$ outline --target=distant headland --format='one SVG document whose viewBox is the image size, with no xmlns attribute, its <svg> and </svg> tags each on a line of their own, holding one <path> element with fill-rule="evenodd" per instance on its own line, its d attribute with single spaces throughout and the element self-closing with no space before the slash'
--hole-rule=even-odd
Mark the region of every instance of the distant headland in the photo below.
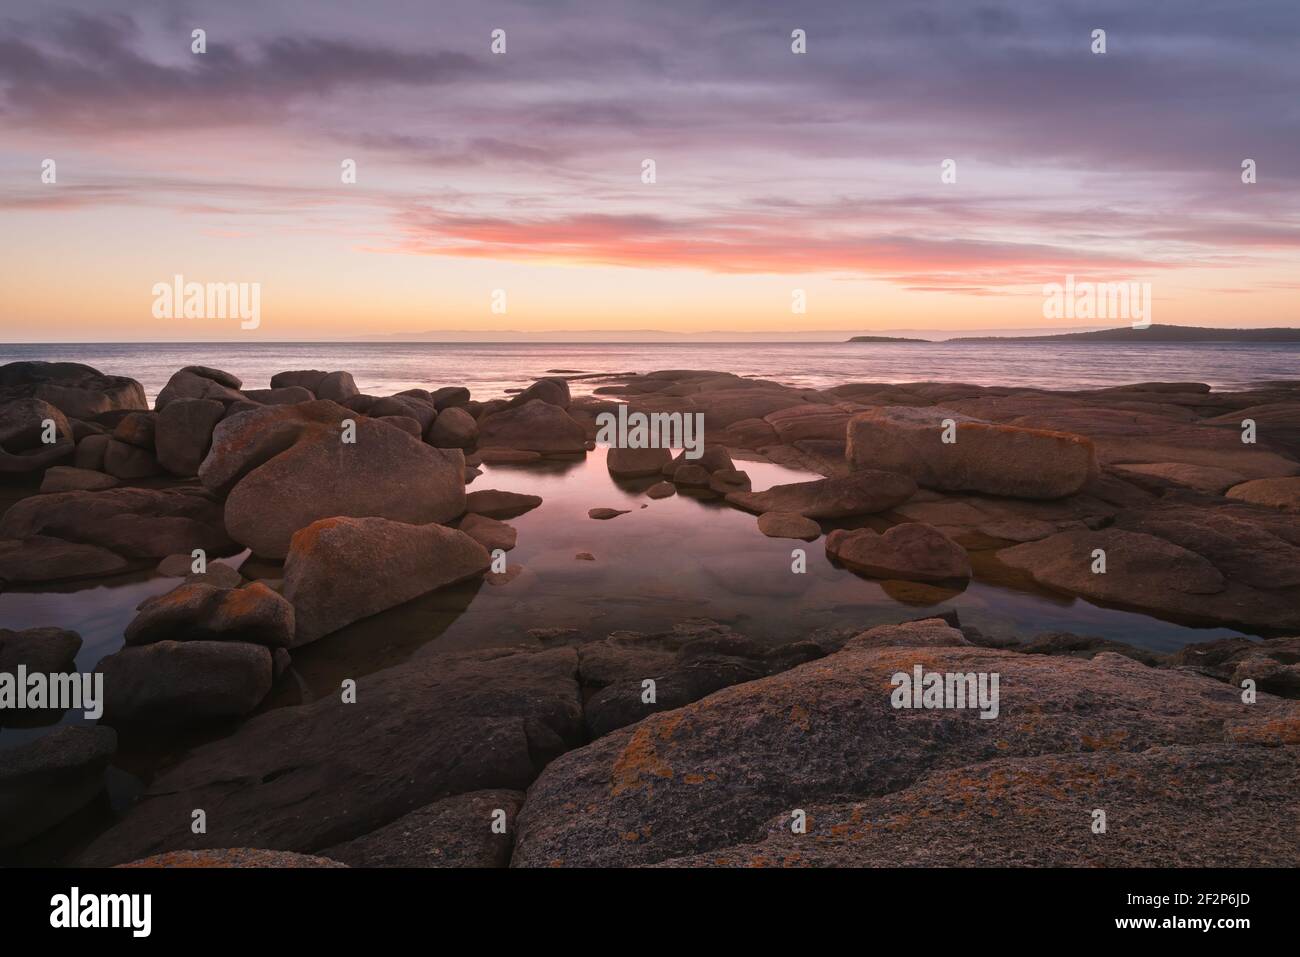
<svg viewBox="0 0 1300 957">
<path fill-rule="evenodd" d="M 1300 328 L 1281 327 L 1245 329 L 1200 327 L 1154 324 L 1145 328 L 1136 328 L 1129 326 L 1085 332 L 1029 336 L 981 336 L 931 340 L 875 336 L 855 336 L 846 341 L 863 343 L 902 342 L 909 343 L 926 342 L 1056 342 L 1147 344 L 1152 343 L 1204 343 L 1219 342 L 1242 343 L 1300 343 Z"/>
</svg>

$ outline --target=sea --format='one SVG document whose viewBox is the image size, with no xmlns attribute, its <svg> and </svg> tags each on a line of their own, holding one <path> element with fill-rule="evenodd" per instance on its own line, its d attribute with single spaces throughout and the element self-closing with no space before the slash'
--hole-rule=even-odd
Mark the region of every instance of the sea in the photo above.
<svg viewBox="0 0 1300 957">
<path fill-rule="evenodd" d="M 974 384 L 1063 389 L 1090 389 L 1146 381 L 1197 381 L 1222 390 L 1242 389 L 1263 381 L 1300 378 L 1300 343 L 1219 343 L 1122 345 L 1110 343 L 979 342 L 958 340 L 944 343 L 710 342 L 586 343 L 291 342 L 0 344 L 0 364 L 21 360 L 71 361 L 140 380 L 151 401 L 175 371 L 189 364 L 215 367 L 240 377 L 245 388 L 265 388 L 275 372 L 297 369 L 345 370 L 352 373 L 362 393 L 385 395 L 408 389 L 463 385 L 477 398 L 492 398 L 547 374 L 594 375 L 673 369 L 722 370 L 813 389 L 851 382 L 961 381 Z M 600 385 L 602 381 L 577 379 L 571 388 L 579 395 Z"/>
</svg>

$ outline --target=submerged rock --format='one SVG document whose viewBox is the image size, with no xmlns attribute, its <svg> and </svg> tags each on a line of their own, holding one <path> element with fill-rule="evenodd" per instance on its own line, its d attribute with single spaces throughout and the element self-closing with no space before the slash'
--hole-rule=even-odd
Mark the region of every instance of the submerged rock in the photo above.
<svg viewBox="0 0 1300 957">
<path fill-rule="evenodd" d="M 466 511 L 492 518 L 501 519 L 515 517 L 541 505 L 543 500 L 540 496 L 493 489 L 483 489 L 466 494 Z"/>
<path fill-rule="evenodd" d="M 842 478 L 830 478 L 775 486 L 763 492 L 737 492 L 726 495 L 727 502 L 749 511 L 759 513 L 773 511 L 794 512 L 813 519 L 835 519 L 884 511 L 903 503 L 915 493 L 916 486 L 912 479 L 896 473 L 862 470 Z"/>
<path fill-rule="evenodd" d="M 818 523 L 795 512 L 785 512 L 774 511 L 761 514 L 758 520 L 758 528 L 764 535 L 774 538 L 785 538 L 812 541 L 821 536 L 821 528 Z"/>
<path fill-rule="evenodd" d="M 515 547 L 517 540 L 517 530 L 509 524 L 477 514 L 471 513 L 464 516 L 459 525 L 459 529 L 477 541 L 490 551 L 497 549 L 510 550 Z"/>
<path fill-rule="evenodd" d="M 870 529 L 835 530 L 827 537 L 826 548 L 828 555 L 853 570 L 872 577 L 927 582 L 938 582 L 971 578 L 971 566 L 965 550 L 937 529 L 922 523 L 905 523 L 891 527 L 882 535 Z"/>
</svg>

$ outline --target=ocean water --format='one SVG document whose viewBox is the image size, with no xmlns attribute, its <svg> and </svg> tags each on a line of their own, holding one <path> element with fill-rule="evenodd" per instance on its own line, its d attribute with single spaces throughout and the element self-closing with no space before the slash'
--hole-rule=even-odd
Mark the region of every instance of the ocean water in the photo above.
<svg viewBox="0 0 1300 957">
<path fill-rule="evenodd" d="M 476 397 L 492 398 L 555 370 L 571 373 L 645 372 L 675 368 L 723 370 L 818 389 L 855 381 L 900 382 L 934 380 L 1063 389 L 1086 389 L 1143 381 L 1200 381 L 1220 389 L 1234 389 L 1270 379 L 1300 378 L 1300 344 L 1153 344 L 1137 347 L 1111 344 L 985 343 L 946 343 L 481 343 L 274 343 L 0 344 L 0 364 L 20 360 L 74 361 L 140 380 L 151 400 L 176 370 L 190 363 L 215 367 L 239 376 L 248 388 L 265 388 L 274 372 L 295 369 L 347 370 L 364 393 L 384 395 L 411 388 L 466 385 Z M 580 395 L 601 384 L 599 380 L 577 380 L 573 390 Z"/>
</svg>

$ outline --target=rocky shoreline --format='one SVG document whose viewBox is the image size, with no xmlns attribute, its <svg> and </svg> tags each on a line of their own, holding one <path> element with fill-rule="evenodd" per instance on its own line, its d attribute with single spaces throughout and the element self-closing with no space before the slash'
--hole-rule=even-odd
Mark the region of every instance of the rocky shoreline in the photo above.
<svg viewBox="0 0 1300 957">
<path fill-rule="evenodd" d="M 121 739 L 160 728 L 226 728 L 161 771 L 122 817 L 70 850 L 60 863 L 260 866 L 845 865 L 1297 864 L 1300 771 L 1300 380 L 1223 393 L 1198 383 L 1154 383 L 1072 392 L 941 383 L 858 383 L 816 391 L 701 369 L 603 376 L 591 396 L 573 396 L 565 375 L 550 375 L 507 397 L 479 400 L 459 385 L 379 397 L 361 394 L 347 371 L 283 371 L 263 390 L 205 366 L 178 370 L 149 408 L 139 383 L 71 363 L 0 365 L 0 466 L 10 504 L 0 517 L 0 580 L 7 589 L 87 582 L 154 568 L 177 586 L 140 604 L 117 649 L 103 659 L 104 717 L 10 749 L 0 771 L 0 852 L 14 854 L 95 800 Z M 693 619 L 658 633 L 534 627 L 528 646 L 432 656 L 367 675 L 339 695 L 256 713 L 301 649 L 355 622 L 460 582 L 514 580 L 515 518 L 543 504 L 527 485 L 530 466 L 585 457 L 595 446 L 598 417 L 623 403 L 633 412 L 702 416 L 706 443 L 699 459 L 661 449 L 609 449 L 609 480 L 654 502 L 677 495 L 712 499 L 755 515 L 754 535 L 788 540 L 792 550 L 821 547 L 843 574 L 939 590 L 977 579 L 1033 587 L 1190 625 L 1231 627 L 1252 636 L 1192 644 L 1170 655 L 1074 634 L 990 636 L 952 616 L 757 643 L 725 622 Z M 989 722 L 968 711 L 900 711 L 890 706 L 889 676 L 914 668 L 1002 675 L 1002 712 Z M 0 671 L 70 671 L 82 638 L 56 628 L 0 631 Z M 754 490 L 745 462 L 773 462 L 824 477 Z M 469 489 L 483 466 L 507 463 L 514 489 Z M 626 510 L 592 506 L 591 520 L 626 522 Z M 1110 808 L 1104 836 L 1089 829 L 1094 808 Z M 250 551 L 242 571 L 214 560 Z"/>
</svg>

